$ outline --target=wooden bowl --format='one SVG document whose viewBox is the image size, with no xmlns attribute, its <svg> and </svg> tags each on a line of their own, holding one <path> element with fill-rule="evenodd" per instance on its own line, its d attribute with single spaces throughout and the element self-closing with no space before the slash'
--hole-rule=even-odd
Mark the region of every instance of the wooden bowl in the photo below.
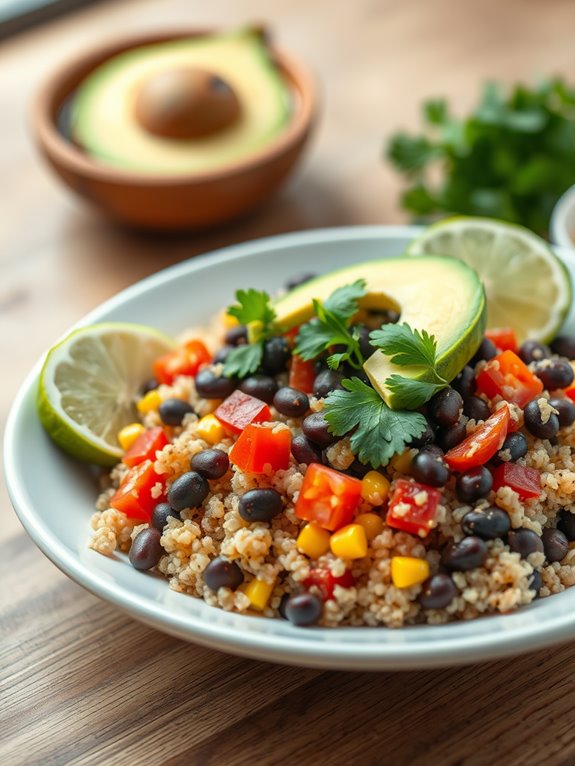
<svg viewBox="0 0 575 766">
<path fill-rule="evenodd" d="M 178 175 L 156 175 L 132 172 L 103 164 L 83 151 L 64 135 L 58 124 L 63 108 L 71 95 L 86 75 L 110 57 L 135 47 L 181 38 L 205 35 L 209 30 L 194 30 L 169 34 L 150 34 L 118 41 L 98 47 L 71 61 L 49 78 L 40 89 L 33 105 L 32 118 L 33 131 L 41 152 L 60 178 L 72 189 L 104 213 L 117 221 L 142 228 L 161 230 L 177 230 L 206 228 L 241 216 L 267 199 L 282 183 L 300 156 L 314 122 L 316 111 L 316 94 L 313 80 L 307 70 L 289 56 L 272 46 L 272 54 L 292 93 L 293 103 L 291 119 L 280 134 L 259 150 L 230 165 L 210 171 Z"/>
</svg>

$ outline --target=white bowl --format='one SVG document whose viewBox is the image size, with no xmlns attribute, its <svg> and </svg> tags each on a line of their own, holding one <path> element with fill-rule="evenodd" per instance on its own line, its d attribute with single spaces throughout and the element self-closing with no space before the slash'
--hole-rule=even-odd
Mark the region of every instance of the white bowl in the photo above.
<svg viewBox="0 0 575 766">
<path fill-rule="evenodd" d="M 297 628 L 284 621 L 225 613 L 189 596 L 172 592 L 163 578 L 134 570 L 122 554 L 109 559 L 88 549 L 89 523 L 97 493 L 86 468 L 63 455 L 49 440 L 36 417 L 35 394 L 41 362 L 37 364 L 19 392 L 8 419 L 5 434 L 5 470 L 8 489 L 19 518 L 36 544 L 60 569 L 91 592 L 121 608 L 139 620 L 182 639 L 253 658 L 320 668 L 374 670 L 447 666 L 511 655 L 568 640 L 575 635 L 575 588 L 539 601 L 515 613 L 440 626 L 420 626 L 394 630 L 383 628 Z M 204 321 L 219 307 L 230 303 L 237 286 L 275 289 L 296 272 L 313 270 L 320 272 L 360 261 L 400 255 L 418 228 L 374 226 L 332 229 L 290 234 L 242 244 L 171 267 L 125 290 L 85 317 L 81 325 L 103 320 L 130 321 L 153 325 L 171 334 Z M 575 274 L 575 259 L 567 254 L 568 269 Z"/>
<path fill-rule="evenodd" d="M 551 241 L 556 245 L 572 248 L 575 248 L 575 185 L 567 190 L 560 198 L 553 209 L 550 222 L 550 231 Z"/>
</svg>

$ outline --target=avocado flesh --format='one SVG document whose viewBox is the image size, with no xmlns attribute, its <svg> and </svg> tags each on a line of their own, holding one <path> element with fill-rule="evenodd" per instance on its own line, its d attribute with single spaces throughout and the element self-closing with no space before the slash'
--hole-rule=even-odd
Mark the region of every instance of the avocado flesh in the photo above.
<svg viewBox="0 0 575 766">
<path fill-rule="evenodd" d="M 250 28 L 232 33 L 178 40 L 142 46 L 112 57 L 88 75 L 78 88 L 72 111 L 72 136 L 87 152 L 101 161 L 119 168 L 150 174 L 183 174 L 213 170 L 241 160 L 273 138 L 285 127 L 290 115 L 290 99 L 288 87 L 273 62 L 259 34 Z M 183 66 L 203 68 L 227 81 L 237 94 L 241 105 L 241 119 L 220 132 L 199 139 L 179 140 L 162 138 L 146 131 L 136 120 L 134 105 L 139 86 L 148 78 L 162 71 Z"/>
<path fill-rule="evenodd" d="M 380 310 L 393 309 L 400 313 L 400 322 L 409 324 L 412 329 L 425 330 L 435 337 L 437 345 L 437 371 L 448 381 L 452 380 L 476 352 L 482 340 L 486 325 L 486 303 L 484 289 L 475 271 L 461 261 L 441 256 L 422 256 L 416 259 L 401 257 L 363 263 L 332 272 L 305 283 L 279 299 L 274 304 L 277 326 L 282 330 L 287 330 L 309 320 L 313 316 L 312 299 L 325 300 L 337 288 L 363 278 L 367 285 L 367 294 L 360 302 L 360 307 Z M 416 366 L 396 366 L 378 349 L 363 365 L 374 387 L 391 408 L 395 406 L 395 395 L 385 386 L 385 381 L 394 373 L 414 379 L 422 378 L 426 371 Z"/>
</svg>

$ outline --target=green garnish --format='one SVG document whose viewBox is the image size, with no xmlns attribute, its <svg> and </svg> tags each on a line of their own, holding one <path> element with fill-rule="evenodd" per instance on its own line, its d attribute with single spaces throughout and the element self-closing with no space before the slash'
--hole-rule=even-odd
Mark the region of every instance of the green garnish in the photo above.
<svg viewBox="0 0 575 766">
<path fill-rule="evenodd" d="M 557 77 L 532 88 L 517 84 L 507 95 L 496 83 L 486 83 L 478 106 L 467 118 L 461 119 L 452 115 L 445 100 L 437 99 L 425 102 L 423 106 L 424 133 L 420 135 L 398 133 L 390 139 L 386 155 L 410 183 L 402 198 L 403 207 L 419 216 L 428 216 L 442 212 L 495 217 L 522 224 L 539 233 L 547 231 L 552 208 L 559 197 L 573 182 L 575 175 L 575 90 Z M 439 182 L 431 181 L 439 168 L 442 174 Z"/>
<path fill-rule="evenodd" d="M 402 452 L 409 443 L 424 432 L 427 424 L 423 415 L 417 412 L 401 410 L 393 410 L 389 408 L 374 389 L 355 377 L 341 381 L 346 390 L 335 390 L 329 393 L 325 401 L 325 417 L 330 426 L 330 431 L 337 436 L 344 436 L 351 432 L 350 441 L 352 450 L 361 462 L 370 464 L 374 468 L 386 465 L 394 454 Z"/>
<path fill-rule="evenodd" d="M 327 357 L 327 364 L 332 369 L 337 369 L 342 363 L 347 362 L 356 369 L 360 369 L 364 362 L 359 343 L 359 332 L 355 329 L 350 329 L 349 325 L 352 318 L 357 312 L 359 299 L 365 295 L 366 287 L 365 281 L 360 279 L 351 284 L 336 289 L 329 298 L 322 303 L 317 300 L 312 300 L 315 317 L 301 327 L 296 338 L 294 353 L 306 361 L 314 359 L 335 346 L 344 346 L 345 350 L 332 353 Z"/>
<path fill-rule="evenodd" d="M 243 378 L 255 372 L 260 365 L 262 360 L 265 340 L 273 334 L 273 322 L 276 315 L 267 292 L 251 289 L 245 290 L 239 290 L 234 294 L 238 303 L 229 307 L 227 313 L 235 318 L 242 324 L 246 325 L 248 333 L 248 343 L 234 348 L 228 355 L 224 363 L 223 374 L 227 377 L 237 376 Z"/>
<path fill-rule="evenodd" d="M 448 382 L 436 370 L 436 339 L 424 330 L 420 331 L 411 329 L 408 324 L 388 324 L 370 333 L 370 343 L 390 357 L 391 362 L 399 366 L 420 367 L 420 373 L 417 378 L 410 378 L 394 373 L 385 381 L 385 385 L 396 395 L 395 401 L 399 409 L 413 410 L 427 402 L 434 394 L 448 386 Z"/>
</svg>

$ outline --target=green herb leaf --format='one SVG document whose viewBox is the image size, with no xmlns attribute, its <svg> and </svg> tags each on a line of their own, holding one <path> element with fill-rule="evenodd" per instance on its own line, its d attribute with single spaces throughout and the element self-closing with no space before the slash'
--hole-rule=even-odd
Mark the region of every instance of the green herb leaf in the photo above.
<svg viewBox="0 0 575 766">
<path fill-rule="evenodd" d="M 415 409 L 426 403 L 435 394 L 447 386 L 446 381 L 438 382 L 431 382 L 425 379 L 417 380 L 396 374 L 392 374 L 385 382 L 387 388 L 395 394 L 394 406 L 400 409 Z"/>
<path fill-rule="evenodd" d="M 385 324 L 380 329 L 370 332 L 371 343 L 390 357 L 393 363 L 401 366 L 414 365 L 435 366 L 436 340 L 426 331 L 412 330 L 406 322 L 401 324 Z"/>
<path fill-rule="evenodd" d="M 325 416 L 332 434 L 339 436 L 350 434 L 351 449 L 361 462 L 370 464 L 375 468 L 386 465 L 394 454 L 402 452 L 409 443 L 423 433 L 426 427 L 426 420 L 421 413 L 390 409 L 375 390 L 355 377 L 341 381 L 345 390 L 336 390 L 329 393 L 325 401 Z"/>
<path fill-rule="evenodd" d="M 337 288 L 327 299 L 323 304 L 324 309 L 332 314 L 337 315 L 340 319 L 345 320 L 350 319 L 358 310 L 358 301 L 365 295 L 366 289 L 366 282 L 362 279 L 358 279 L 354 283 Z"/>
<path fill-rule="evenodd" d="M 233 305 L 229 307 L 227 313 L 231 316 L 235 317 L 240 323 L 246 325 L 251 322 L 261 322 L 264 327 L 272 323 L 275 318 L 275 312 L 271 304 L 270 297 L 265 291 L 259 291 L 251 288 L 247 290 L 238 290 L 235 295 L 238 305 Z"/>
<path fill-rule="evenodd" d="M 223 373 L 225 377 L 236 377 L 243 378 L 255 372 L 261 364 L 263 353 L 263 341 L 243 345 L 233 348 L 225 359 Z"/>
</svg>

